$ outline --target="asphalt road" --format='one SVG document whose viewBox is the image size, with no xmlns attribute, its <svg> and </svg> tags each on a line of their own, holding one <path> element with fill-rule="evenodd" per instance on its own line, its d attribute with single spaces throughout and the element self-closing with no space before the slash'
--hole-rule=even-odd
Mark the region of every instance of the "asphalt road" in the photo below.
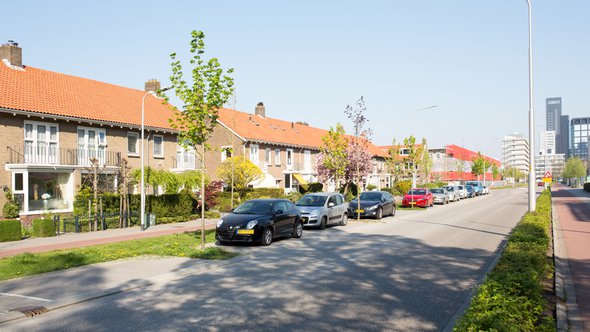
<svg viewBox="0 0 590 332">
<path fill-rule="evenodd" d="M 252 331 L 308 331 L 327 330 L 350 331 L 436 331 L 451 326 L 453 317 L 465 304 L 473 287 L 492 263 L 503 240 L 527 209 L 526 189 L 494 191 L 489 195 L 419 211 L 399 211 L 395 217 L 360 223 L 351 222 L 347 227 L 331 227 L 323 231 L 306 229 L 302 239 L 286 239 L 275 242 L 269 247 L 247 246 L 231 246 L 227 247 L 243 254 L 229 262 L 216 262 L 180 278 L 167 278 L 158 283 L 49 312 L 36 317 L 17 320 L 0 326 L 1 331 L 194 331 L 198 330 L 215 331 L 247 330 Z M 203 262 L 187 260 L 178 265 L 178 273 Z"/>
</svg>

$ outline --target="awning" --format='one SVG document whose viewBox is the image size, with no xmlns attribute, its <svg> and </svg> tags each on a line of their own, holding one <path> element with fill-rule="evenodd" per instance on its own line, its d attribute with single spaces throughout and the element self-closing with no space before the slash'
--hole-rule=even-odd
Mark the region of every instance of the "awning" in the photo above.
<svg viewBox="0 0 590 332">
<path fill-rule="evenodd" d="M 307 181 L 303 178 L 301 174 L 297 173 L 293 173 L 292 176 L 297 180 L 300 185 L 306 185 L 307 183 Z"/>
</svg>

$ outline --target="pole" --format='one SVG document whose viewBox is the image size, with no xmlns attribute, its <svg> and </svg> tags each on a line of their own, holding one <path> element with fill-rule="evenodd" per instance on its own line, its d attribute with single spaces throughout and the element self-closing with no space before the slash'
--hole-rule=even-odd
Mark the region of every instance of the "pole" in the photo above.
<svg viewBox="0 0 590 332">
<path fill-rule="evenodd" d="M 205 144 L 203 141 L 201 144 L 202 149 L 201 162 L 201 168 L 202 172 L 201 179 L 201 250 L 205 250 Z"/>
<path fill-rule="evenodd" d="M 142 97 L 141 116 L 141 144 L 140 155 L 141 171 L 140 192 L 141 196 L 140 203 L 140 221 L 142 231 L 146 229 L 145 224 L 145 199 L 146 201 L 145 192 L 145 183 L 144 176 L 145 178 L 144 165 L 144 142 L 145 116 L 145 98 L 153 92 L 148 92 Z"/>
<path fill-rule="evenodd" d="M 529 165 L 528 202 L 529 212 L 533 212 L 536 210 L 535 191 L 534 158 L 533 151 L 535 151 L 534 146 L 534 118 L 533 95 L 533 66 L 532 33 L 532 13 L 530 0 L 526 0 L 528 11 L 528 30 L 529 34 L 528 38 L 529 42 L 528 48 L 529 76 Z"/>
</svg>

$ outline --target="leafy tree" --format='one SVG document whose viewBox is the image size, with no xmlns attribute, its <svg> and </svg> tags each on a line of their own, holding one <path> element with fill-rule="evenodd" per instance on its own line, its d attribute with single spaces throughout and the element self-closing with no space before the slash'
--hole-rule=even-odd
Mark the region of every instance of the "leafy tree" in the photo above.
<svg viewBox="0 0 590 332">
<path fill-rule="evenodd" d="M 567 160 L 564 168 L 562 173 L 562 177 L 574 180 L 574 185 L 577 185 L 580 178 L 585 177 L 587 173 L 587 169 L 584 163 L 581 159 L 576 157 L 572 157 Z"/>
<path fill-rule="evenodd" d="M 220 164 L 216 171 L 217 176 L 225 182 L 225 183 L 230 184 L 233 176 L 234 189 L 242 195 L 247 188 L 249 183 L 260 179 L 263 177 L 263 173 L 260 168 L 244 156 L 235 156 L 226 159 L 222 164 Z"/>
<path fill-rule="evenodd" d="M 471 173 L 478 178 L 479 178 L 480 175 L 484 174 L 484 164 L 486 163 L 485 159 L 481 153 L 482 152 L 478 152 L 478 156 L 474 158 L 473 158 L 472 162 Z"/>
<path fill-rule="evenodd" d="M 421 173 L 423 174 L 425 183 L 429 182 L 431 170 L 432 170 L 432 160 L 430 157 L 430 155 L 427 150 L 427 142 L 425 138 L 422 138 L 422 142 L 420 146 L 418 147 L 419 153 L 420 156 L 421 154 L 421 159 L 419 165 L 420 170 L 421 168 Z"/>
<path fill-rule="evenodd" d="M 493 176 L 493 180 L 495 180 L 499 174 L 500 172 L 499 168 L 498 167 L 495 163 L 492 163 L 491 170 Z"/>
<path fill-rule="evenodd" d="M 423 160 L 423 155 L 425 151 L 426 145 L 416 145 L 416 139 L 413 135 L 409 135 L 411 136 L 404 138 L 404 144 L 407 151 L 406 164 L 406 168 L 413 178 L 416 170 L 421 168 Z M 412 185 L 415 186 L 414 182 Z"/>
<path fill-rule="evenodd" d="M 392 176 L 395 183 L 405 178 L 409 175 L 409 171 L 406 166 L 406 162 L 405 158 L 400 154 L 401 146 L 393 138 L 392 147 L 388 151 L 388 155 L 385 161 L 386 166 L 389 172 Z"/>
<path fill-rule="evenodd" d="M 205 51 L 204 32 L 195 30 L 191 32 L 190 49 L 191 56 L 189 64 L 194 65 L 191 76 L 192 82 L 190 83 L 185 80 L 181 61 L 177 59 L 176 52 L 169 55 L 173 61 L 171 65 L 172 74 L 170 78 L 175 94 L 183 103 L 182 110 L 175 112 L 174 118 L 170 120 L 171 126 L 179 131 L 178 140 L 185 148 L 201 147 L 200 152 L 201 170 L 205 174 L 205 151 L 207 147 L 207 141 L 217 123 L 218 111 L 229 99 L 233 92 L 234 79 L 229 75 L 234 72 L 232 68 L 224 70 L 216 57 L 207 60 L 203 58 Z M 204 215 L 204 209 L 202 209 L 201 219 L 201 249 L 205 250 Z M 204 175 L 201 179 L 201 197 L 205 197 Z"/>
<path fill-rule="evenodd" d="M 513 178 L 516 183 L 517 179 L 521 179 L 525 178 L 526 174 L 524 172 L 517 168 L 510 166 L 506 166 L 502 172 L 504 180 L 506 178 Z"/>
<path fill-rule="evenodd" d="M 322 137 L 322 144 L 320 147 L 320 153 L 316 159 L 316 170 L 320 178 L 324 183 L 330 180 L 334 180 L 337 188 L 340 186 L 340 180 L 344 178 L 346 174 L 346 169 L 348 165 L 348 139 L 345 135 L 345 131 L 343 127 L 340 123 L 337 123 L 335 128 L 331 127 L 328 133 Z"/>
</svg>

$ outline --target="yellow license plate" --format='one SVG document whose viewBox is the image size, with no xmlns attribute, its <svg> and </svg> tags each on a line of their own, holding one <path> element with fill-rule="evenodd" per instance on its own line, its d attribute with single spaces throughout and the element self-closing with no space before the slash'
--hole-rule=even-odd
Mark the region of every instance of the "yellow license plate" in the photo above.
<svg viewBox="0 0 590 332">
<path fill-rule="evenodd" d="M 254 230 L 253 229 L 251 230 L 238 230 L 237 233 L 239 235 L 252 235 L 254 234 Z"/>
<path fill-rule="evenodd" d="M 355 212 L 360 213 L 364 213 L 364 210 L 360 209 L 362 210 L 355 210 Z"/>
<path fill-rule="evenodd" d="M 417 202 L 410 202 L 410 206 L 411 205 L 417 204 Z"/>
</svg>

